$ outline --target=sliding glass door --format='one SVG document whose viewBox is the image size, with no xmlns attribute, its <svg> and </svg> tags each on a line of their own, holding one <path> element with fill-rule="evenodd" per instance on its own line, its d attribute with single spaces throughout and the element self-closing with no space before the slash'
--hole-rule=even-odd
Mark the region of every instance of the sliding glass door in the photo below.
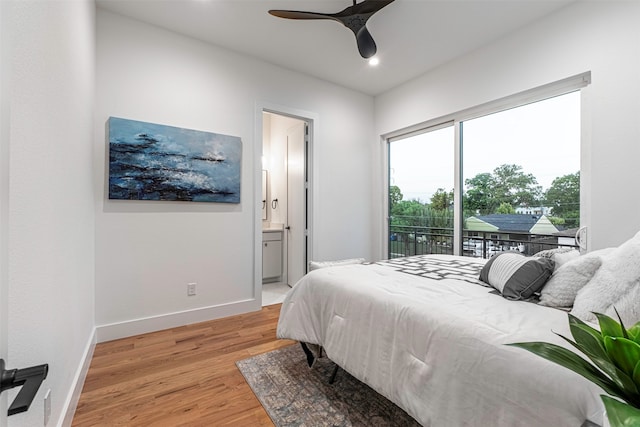
<svg viewBox="0 0 640 427">
<path fill-rule="evenodd" d="M 389 195 L 388 229 L 389 235 L 388 258 L 423 254 L 459 254 L 484 258 L 501 251 L 514 250 L 529 254 L 545 249 L 576 245 L 574 237 L 580 225 L 580 91 L 576 91 L 528 103 L 519 102 L 510 109 L 508 105 L 484 114 L 473 114 L 436 126 L 432 126 L 388 139 Z"/>
<path fill-rule="evenodd" d="M 463 246 L 465 255 L 487 257 L 497 252 L 514 250 L 530 255 L 545 249 L 575 245 L 574 237 L 580 224 L 580 92 L 571 93 L 465 121 L 461 123 L 463 162 Z"/>
</svg>

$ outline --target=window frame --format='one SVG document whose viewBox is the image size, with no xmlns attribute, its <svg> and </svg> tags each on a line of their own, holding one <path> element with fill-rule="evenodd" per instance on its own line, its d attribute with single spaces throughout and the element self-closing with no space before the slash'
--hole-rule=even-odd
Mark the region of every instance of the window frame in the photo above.
<svg viewBox="0 0 640 427">
<path fill-rule="evenodd" d="M 384 238 L 382 250 L 385 255 L 389 253 L 389 172 L 389 144 L 392 142 L 453 125 L 454 129 L 454 207 L 454 230 L 453 241 L 454 255 L 462 255 L 463 232 L 462 196 L 464 187 L 462 161 L 462 134 L 463 122 L 477 118 L 574 92 L 583 89 L 591 83 L 591 72 L 587 71 L 576 75 L 501 98 L 410 126 L 382 135 L 381 140 L 383 144 L 383 161 L 385 166 L 383 170 L 384 193 L 383 206 L 384 211 L 382 229 Z M 584 166 L 581 161 L 581 181 L 584 174 Z M 582 217 L 584 210 L 581 206 L 581 224 L 586 224 Z M 581 151 L 585 148 L 581 142 Z M 583 197 L 581 191 L 581 204 Z"/>
</svg>

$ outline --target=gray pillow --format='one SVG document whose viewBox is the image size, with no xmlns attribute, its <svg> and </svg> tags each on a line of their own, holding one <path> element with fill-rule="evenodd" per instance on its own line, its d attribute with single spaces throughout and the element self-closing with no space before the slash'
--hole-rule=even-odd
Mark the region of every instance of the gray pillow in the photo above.
<svg viewBox="0 0 640 427">
<path fill-rule="evenodd" d="M 553 272 L 554 267 L 554 263 L 551 259 L 538 257 L 526 257 L 521 254 L 514 252 L 505 252 L 494 256 L 485 264 L 481 271 L 479 279 L 497 289 L 505 298 L 515 300 L 527 299 L 542 288 Z"/>
<path fill-rule="evenodd" d="M 601 264 L 601 260 L 598 254 L 586 254 L 566 263 L 556 270 L 540 292 L 540 305 L 559 308 L 569 308 L 573 306 L 577 293 L 593 276 Z"/>
</svg>

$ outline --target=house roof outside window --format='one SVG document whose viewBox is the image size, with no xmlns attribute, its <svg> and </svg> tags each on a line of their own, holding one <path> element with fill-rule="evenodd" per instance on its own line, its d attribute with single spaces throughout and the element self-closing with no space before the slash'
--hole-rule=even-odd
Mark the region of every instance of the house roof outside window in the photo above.
<svg viewBox="0 0 640 427">
<path fill-rule="evenodd" d="M 519 233 L 542 234 L 551 234 L 559 232 L 558 228 L 544 215 L 510 214 L 492 214 L 488 215 L 481 215 L 469 217 L 466 221 L 466 229 L 473 231 L 519 232 Z"/>
</svg>

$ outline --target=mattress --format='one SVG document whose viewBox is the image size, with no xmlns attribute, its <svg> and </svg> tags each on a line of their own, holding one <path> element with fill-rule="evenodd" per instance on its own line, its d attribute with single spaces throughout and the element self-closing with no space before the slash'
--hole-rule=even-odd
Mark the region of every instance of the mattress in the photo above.
<svg viewBox="0 0 640 427">
<path fill-rule="evenodd" d="M 587 419 L 600 424 L 604 410 L 599 396 L 603 391 L 581 376 L 521 349 L 504 344 L 528 341 L 547 341 L 568 347 L 554 332 L 570 336 L 566 312 L 528 302 L 507 300 L 476 279 L 485 260 L 445 255 L 427 255 L 378 263 L 349 265 L 314 270 L 302 278 L 290 291 L 283 302 L 277 329 L 278 337 L 321 345 L 330 359 L 402 408 L 424 426 L 579 426 Z"/>
</svg>

